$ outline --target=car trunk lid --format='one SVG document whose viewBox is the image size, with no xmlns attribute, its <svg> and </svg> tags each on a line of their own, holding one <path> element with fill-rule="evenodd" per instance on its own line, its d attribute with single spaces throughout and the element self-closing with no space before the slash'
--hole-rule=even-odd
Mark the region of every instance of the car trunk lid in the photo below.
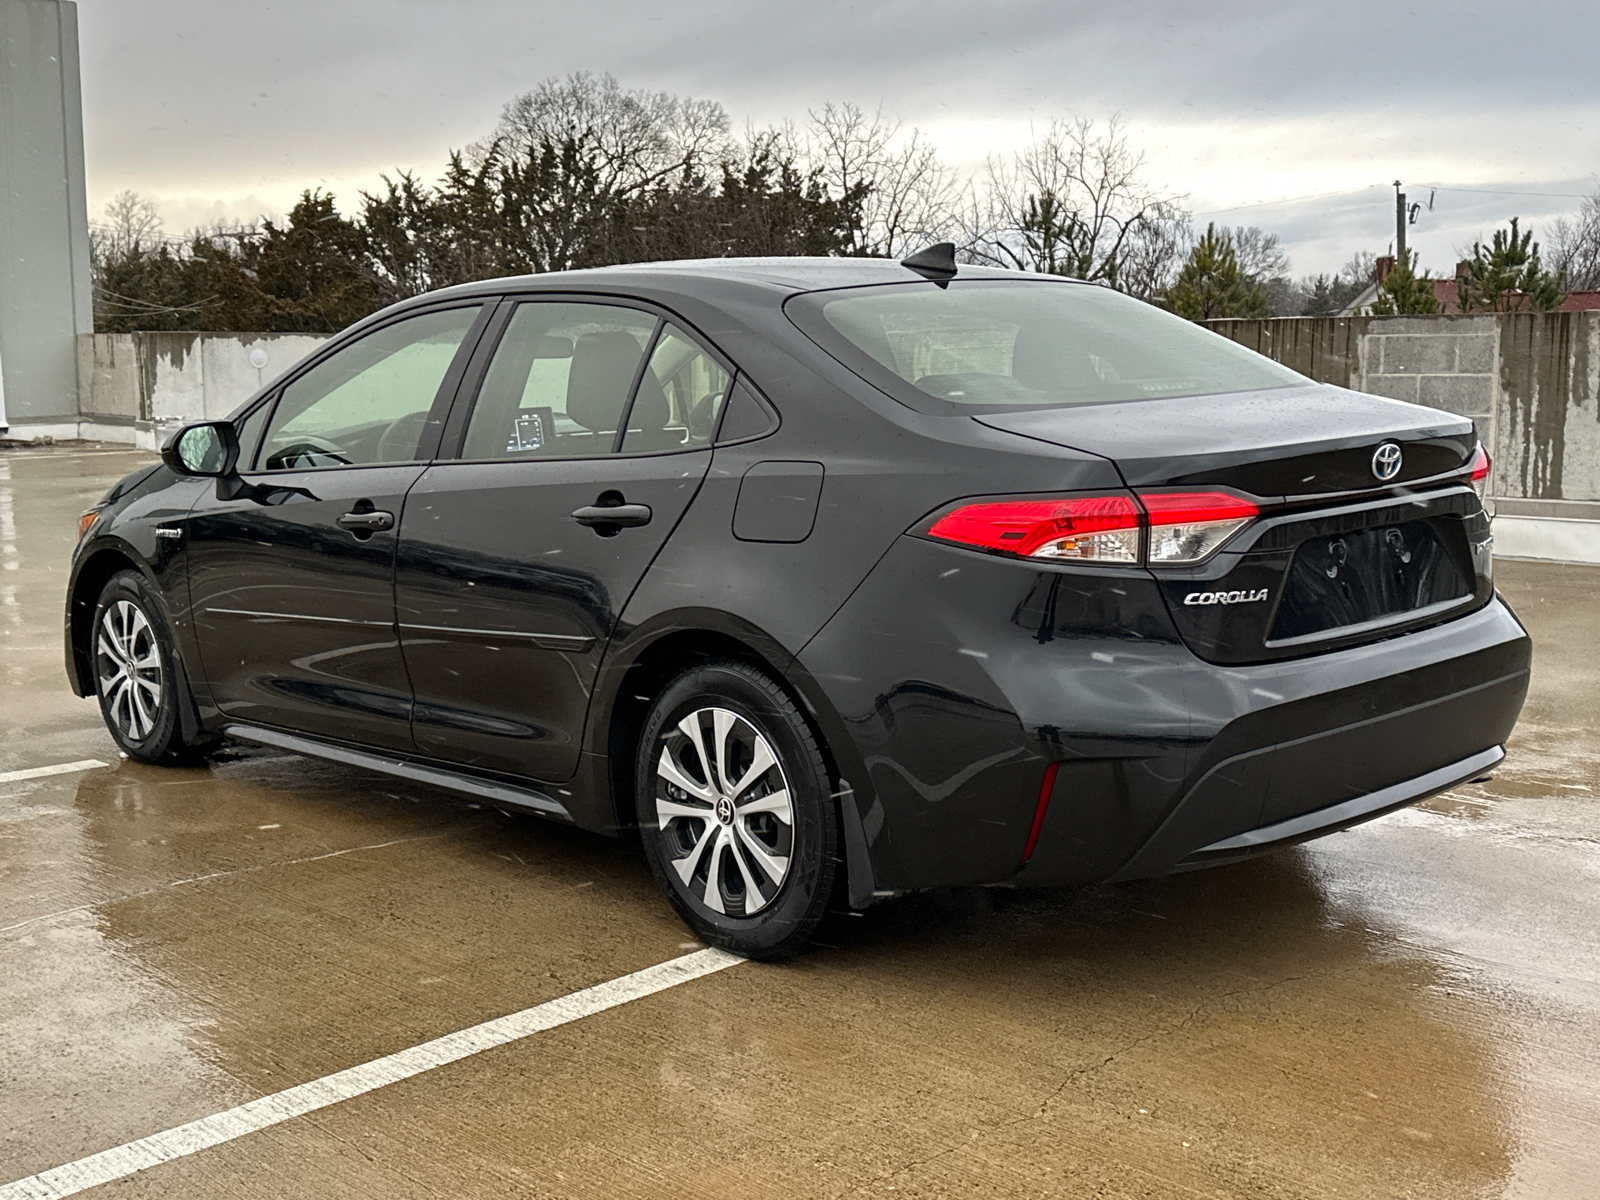
<svg viewBox="0 0 1600 1200">
<path fill-rule="evenodd" d="M 1439 411 L 1326 386 L 1309 385 L 1258 392 L 984 414 L 976 419 L 993 428 L 1112 459 L 1131 489 L 1225 489 L 1244 494 L 1261 506 L 1261 516 L 1209 559 L 1194 567 L 1151 566 L 1179 631 L 1195 654 L 1214 662 L 1242 664 L 1316 653 L 1385 637 L 1472 611 L 1492 595 L 1488 519 L 1462 474 L 1478 443 L 1471 421 Z M 1392 443 L 1401 449 L 1401 467 L 1388 481 L 1375 475 L 1378 448 Z"/>
<path fill-rule="evenodd" d="M 1477 441 L 1470 421 L 1437 410 L 1327 386 L 1309 385 L 1264 391 L 982 414 L 975 419 L 990 427 L 1112 458 L 1131 487 L 1208 485 L 1233 487 L 1266 500 L 1367 490 L 1380 486 L 1371 471 L 1373 453 L 1385 440 L 1399 442 L 1404 453 L 1402 470 L 1389 484 L 1400 486 L 1458 469 L 1467 461 Z"/>
</svg>

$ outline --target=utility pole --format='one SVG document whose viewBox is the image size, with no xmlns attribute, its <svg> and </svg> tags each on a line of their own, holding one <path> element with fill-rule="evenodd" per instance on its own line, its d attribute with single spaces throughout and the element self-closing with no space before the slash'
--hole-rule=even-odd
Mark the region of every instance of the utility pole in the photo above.
<svg viewBox="0 0 1600 1200">
<path fill-rule="evenodd" d="M 1401 180 L 1396 180 L 1394 185 L 1396 189 L 1396 264 L 1408 263 L 1406 242 L 1407 212 L 1406 195 L 1399 191 Z"/>
</svg>

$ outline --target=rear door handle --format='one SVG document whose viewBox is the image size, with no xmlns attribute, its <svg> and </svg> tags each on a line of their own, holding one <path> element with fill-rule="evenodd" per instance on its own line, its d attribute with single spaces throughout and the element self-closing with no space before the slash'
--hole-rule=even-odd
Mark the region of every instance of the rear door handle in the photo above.
<svg viewBox="0 0 1600 1200">
<path fill-rule="evenodd" d="M 336 524 L 346 530 L 367 532 L 384 531 L 394 528 L 395 518 L 393 513 L 385 511 L 373 511 L 361 512 L 348 512 L 336 518 Z"/>
<path fill-rule="evenodd" d="M 648 524 L 653 516 L 651 507 L 641 504 L 622 504 L 607 506 L 594 505 L 579 508 L 570 515 L 578 523 L 592 528 L 601 526 L 636 527 Z"/>
</svg>

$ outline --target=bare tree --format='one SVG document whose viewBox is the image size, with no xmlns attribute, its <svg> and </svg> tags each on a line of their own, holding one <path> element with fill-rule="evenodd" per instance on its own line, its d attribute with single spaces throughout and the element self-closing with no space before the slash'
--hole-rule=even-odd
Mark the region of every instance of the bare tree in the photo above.
<svg viewBox="0 0 1600 1200">
<path fill-rule="evenodd" d="M 1158 202 L 1150 207 L 1125 244 L 1116 282 L 1118 288 L 1137 298 L 1152 302 L 1167 292 L 1175 282 L 1194 240 L 1189 214 L 1174 203 Z"/>
<path fill-rule="evenodd" d="M 1550 268 L 1559 274 L 1564 272 L 1566 288 L 1576 290 L 1600 290 L 1600 187 L 1584 201 L 1576 217 L 1561 217 L 1551 223 L 1549 241 Z"/>
<path fill-rule="evenodd" d="M 1239 226 L 1228 232 L 1242 273 L 1248 278 L 1262 286 L 1274 315 L 1298 315 L 1305 302 L 1305 291 L 1290 277 L 1291 263 L 1278 235 L 1254 226 Z"/>
<path fill-rule="evenodd" d="M 1279 236 L 1254 226 L 1240 226 L 1229 232 L 1241 272 L 1263 283 L 1271 279 L 1288 275 L 1291 261 L 1283 249 Z"/>
<path fill-rule="evenodd" d="M 1362 288 L 1375 280 L 1377 271 L 1376 256 L 1370 251 L 1361 250 L 1356 252 L 1348 262 L 1340 269 L 1339 278 L 1349 284 L 1359 284 Z"/>
<path fill-rule="evenodd" d="M 95 258 L 102 262 L 126 257 L 144 250 L 153 250 L 164 241 L 162 234 L 163 222 L 154 204 L 131 190 L 123 190 L 115 195 L 105 208 L 103 222 L 91 225 L 91 246 Z"/>
<path fill-rule="evenodd" d="M 870 256 L 896 258 L 950 233 L 957 194 L 954 173 L 942 163 L 935 148 L 914 128 L 902 135 L 902 124 L 879 111 L 870 116 L 853 103 L 829 104 L 811 112 L 805 143 L 807 161 L 831 195 L 842 198 L 863 191 L 860 226 L 853 238 L 852 253 Z"/>
<path fill-rule="evenodd" d="M 673 177 L 690 174 L 718 165 L 728 152 L 729 117 L 719 102 L 621 87 L 612 76 L 578 72 L 563 80 L 552 78 L 507 104 L 493 134 L 469 148 L 467 163 L 479 167 L 496 147 L 507 158 L 526 158 L 548 144 L 559 152 L 570 140 L 579 157 L 595 165 L 598 189 L 607 194 L 627 194 Z"/>
<path fill-rule="evenodd" d="M 1154 190 L 1143 178 L 1144 156 L 1132 147 L 1120 119 L 1113 116 L 1102 133 L 1091 120 L 1055 121 L 1028 146 L 1008 158 L 991 156 L 986 163 L 985 179 L 972 191 L 966 219 L 966 255 L 976 262 L 1106 281 L 1115 286 L 1131 246 L 1159 208 L 1174 209 L 1179 198 Z"/>
</svg>

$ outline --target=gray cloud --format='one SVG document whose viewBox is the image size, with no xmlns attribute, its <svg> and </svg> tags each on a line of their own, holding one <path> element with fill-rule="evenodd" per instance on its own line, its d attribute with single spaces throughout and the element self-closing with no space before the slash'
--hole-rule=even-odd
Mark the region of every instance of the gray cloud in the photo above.
<svg viewBox="0 0 1600 1200">
<path fill-rule="evenodd" d="M 718 98 L 738 120 L 777 121 L 831 99 L 849 99 L 927 126 L 963 162 L 1025 138 L 1028 124 L 1057 116 L 1125 114 L 1149 155 L 1152 176 L 1206 208 L 1428 175 L 1439 181 L 1563 191 L 1600 169 L 1600 73 L 1593 68 L 1600 12 L 1590 0 L 1497 5 L 1467 3 L 1396 6 L 1389 0 L 1353 0 L 1341 6 L 1273 3 L 1092 3 L 1032 0 L 986 5 L 904 0 L 876 4 L 596 0 L 582 4 L 409 0 L 293 0 L 244 6 L 185 0 L 79 0 L 92 201 L 126 185 L 160 196 L 169 214 L 259 197 L 283 206 L 301 187 L 323 183 L 345 195 L 396 165 L 435 174 L 448 150 L 486 132 L 504 101 L 546 77 L 576 70 L 611 71 L 626 84 Z M 1252 209 L 1252 221 L 1300 223 L 1296 266 L 1330 266 L 1312 246 L 1349 223 L 1335 202 L 1299 222 L 1289 209 Z"/>
</svg>

